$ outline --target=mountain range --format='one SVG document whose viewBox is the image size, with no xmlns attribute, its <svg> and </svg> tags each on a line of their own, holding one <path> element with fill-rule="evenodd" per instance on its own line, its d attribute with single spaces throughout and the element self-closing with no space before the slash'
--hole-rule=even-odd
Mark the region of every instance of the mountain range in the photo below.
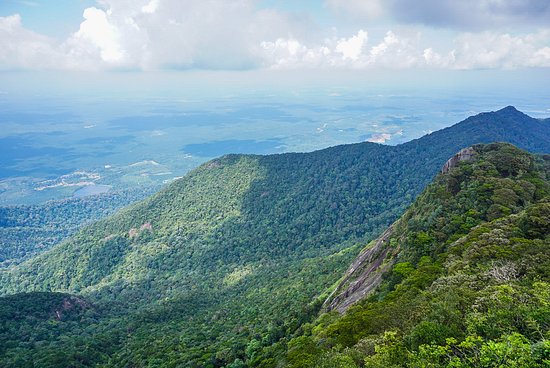
<svg viewBox="0 0 550 368">
<path fill-rule="evenodd" d="M 276 155 L 227 155 L 208 162 L 152 196 L 84 228 L 65 241 L 23 263 L 0 270 L 0 338 L 0 364 L 10 367 L 101 366 L 170 367 L 321 366 L 320 356 L 352 364 L 375 359 L 374 346 L 403 349 L 431 346 L 427 330 L 419 332 L 413 345 L 409 345 L 409 335 L 422 320 L 407 317 L 429 304 L 418 304 L 415 292 L 431 287 L 443 277 L 457 276 L 455 270 L 475 264 L 456 241 L 483 236 L 476 228 L 486 223 L 489 231 L 503 230 L 505 239 L 521 238 L 540 243 L 532 257 L 541 257 L 547 244 L 547 156 L 533 156 L 507 144 L 479 145 L 483 143 L 506 142 L 534 153 L 550 153 L 550 121 L 531 118 L 510 106 L 498 111 L 476 115 L 448 128 L 397 146 L 363 143 L 339 146 L 309 153 L 291 153 Z M 516 252 L 512 261 L 519 275 L 529 274 L 525 295 L 544 295 L 544 285 L 533 286 L 534 279 L 547 280 L 546 263 L 537 270 L 533 262 L 519 266 Z M 398 322 L 373 327 L 371 305 L 396 313 Z M 463 333 L 459 322 L 454 332 L 442 333 L 437 346 L 452 349 L 460 343 L 446 345 L 445 338 L 465 339 L 473 334 Z M 450 158 L 467 146 L 472 159 L 457 159 L 426 188 Z M 543 335 L 548 331 L 538 312 L 529 315 Z M 373 354 L 356 346 L 370 336 Z M 383 298 L 391 298 L 405 310 L 388 308 Z M 485 255 L 481 262 L 485 267 L 493 258 L 505 265 L 507 260 Z M 414 287 L 402 295 L 395 291 L 412 283 Z M 393 343 L 385 343 L 384 331 L 391 331 Z M 412 353 L 401 360 L 425 359 Z M 527 222 L 521 233 L 509 229 L 521 228 L 522 220 Z M 445 297 L 434 292 L 433 300 Z M 363 247 L 382 233 L 382 237 Z"/>
</svg>

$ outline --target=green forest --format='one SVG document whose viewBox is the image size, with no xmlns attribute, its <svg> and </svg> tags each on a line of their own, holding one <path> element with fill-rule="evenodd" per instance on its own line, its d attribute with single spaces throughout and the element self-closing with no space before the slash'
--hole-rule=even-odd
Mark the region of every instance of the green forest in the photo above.
<svg viewBox="0 0 550 368">
<path fill-rule="evenodd" d="M 366 143 L 334 147 L 310 153 L 262 156 L 250 155 L 228 155 L 208 162 L 152 196 L 77 231 L 65 241 L 25 261 L 0 269 L 0 365 L 8 367 L 393 367 L 451 367 L 544 366 L 548 364 L 549 298 L 549 156 L 533 155 L 508 144 L 475 145 L 473 158 L 435 177 L 445 162 L 463 147 L 503 140 L 538 153 L 550 152 L 550 130 L 546 122 L 533 119 L 510 107 L 495 113 L 480 114 L 454 126 L 397 147 Z M 347 269 L 357 255 L 394 222 L 383 262 L 374 269 L 381 274 L 377 288 L 342 314 L 328 306 Z"/>
<path fill-rule="evenodd" d="M 72 198 L 54 201 L 49 201 L 43 204 L 35 205 L 0 206 L 0 268 L 4 268 L 12 264 L 28 259 L 37 254 L 45 251 L 69 237 L 86 225 L 112 214 L 121 208 L 154 193 L 155 187 L 150 188 L 130 189 L 122 191 L 80 198 Z"/>
</svg>

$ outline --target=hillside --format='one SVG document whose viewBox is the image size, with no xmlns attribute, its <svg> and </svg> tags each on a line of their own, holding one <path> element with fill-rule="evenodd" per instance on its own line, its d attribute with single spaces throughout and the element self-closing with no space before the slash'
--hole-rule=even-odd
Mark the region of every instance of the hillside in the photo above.
<svg viewBox="0 0 550 368">
<path fill-rule="evenodd" d="M 139 191 L 134 189 L 79 198 L 70 198 L 62 200 L 49 201 L 42 204 L 32 205 L 0 206 L 0 268 L 8 267 L 12 264 L 21 262 L 47 250 L 75 233 L 84 226 L 99 219 L 109 216 L 121 208 L 146 197 L 154 192 L 155 188 L 145 189 L 141 187 Z"/>
<path fill-rule="evenodd" d="M 475 145 L 466 157 L 454 161 L 455 166 L 437 177 L 404 215 L 379 238 L 371 243 L 360 253 L 325 304 L 325 313 L 313 323 L 302 326 L 302 333 L 283 346 L 270 349 L 279 352 L 278 358 L 291 367 L 546 367 L 549 362 L 550 308 L 550 157 L 538 158 L 507 144 Z M 280 351 L 286 348 L 284 358 Z"/>
<path fill-rule="evenodd" d="M 55 332 L 48 336 L 17 333 L 19 327 L 13 325 L 12 341 L 0 360 L 5 366 L 24 366 L 24 362 L 50 359 L 53 345 L 57 351 L 75 352 L 87 347 L 86 364 L 153 366 L 161 361 L 180 366 L 238 366 L 242 360 L 251 365 L 258 364 L 270 346 L 295 332 L 300 326 L 314 318 L 328 294 L 329 287 L 337 281 L 362 247 L 400 215 L 451 156 L 460 149 L 479 142 L 508 141 L 541 152 L 550 152 L 549 130 L 546 122 L 530 118 L 511 107 L 496 112 L 478 115 L 452 127 L 405 144 L 393 147 L 369 143 L 340 146 L 305 154 L 287 154 L 266 156 L 228 155 L 205 164 L 146 200 L 84 229 L 65 242 L 23 264 L 0 271 L 0 290 L 2 294 L 36 291 L 51 291 L 77 294 L 95 307 L 96 317 L 82 319 L 82 324 L 55 323 L 52 328 Z M 67 362 L 82 359 L 67 353 Z"/>
</svg>

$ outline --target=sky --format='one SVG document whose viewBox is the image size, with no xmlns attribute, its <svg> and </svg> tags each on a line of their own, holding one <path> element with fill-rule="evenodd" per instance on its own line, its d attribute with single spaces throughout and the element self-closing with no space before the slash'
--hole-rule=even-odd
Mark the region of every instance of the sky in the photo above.
<svg viewBox="0 0 550 368">
<path fill-rule="evenodd" d="M 545 69 L 550 67 L 550 2 L 543 0 L 330 0 L 323 1 L 229 0 L 1 0 L 0 5 L 0 70 L 4 72 L 27 71 L 68 71 L 145 72 L 199 70 L 263 70 L 312 70 L 330 73 L 346 70 L 360 71 L 471 70 L 502 70 Z"/>
</svg>

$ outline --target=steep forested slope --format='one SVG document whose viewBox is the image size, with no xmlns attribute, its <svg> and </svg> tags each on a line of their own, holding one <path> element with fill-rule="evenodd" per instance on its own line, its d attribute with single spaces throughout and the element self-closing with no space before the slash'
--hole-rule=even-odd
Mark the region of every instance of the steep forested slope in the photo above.
<svg viewBox="0 0 550 368">
<path fill-rule="evenodd" d="M 95 318 L 83 318 L 82 325 L 54 323 L 55 334 L 48 337 L 17 333 L 18 325 L 10 325 L 15 341 L 3 356 L 5 365 L 49 358 L 54 345 L 60 351 L 78 351 L 80 345 L 89 348 L 86 365 L 101 363 L 111 366 L 153 366 L 161 361 L 168 366 L 239 366 L 243 360 L 252 365 L 274 361 L 268 347 L 290 334 L 314 316 L 327 296 L 327 290 L 340 276 L 361 246 L 397 218 L 438 171 L 446 160 L 460 148 L 482 141 L 504 140 L 524 144 L 537 151 L 550 151 L 547 128 L 538 129 L 538 124 L 547 124 L 508 108 L 497 112 L 479 116 L 412 142 L 394 147 L 369 143 L 341 146 L 311 153 L 263 156 L 229 155 L 205 164 L 150 198 L 84 229 L 67 241 L 25 263 L 0 272 L 0 289 L 3 294 L 34 291 L 59 291 L 79 294 L 99 312 Z M 68 354 L 67 359 L 72 362 L 80 357 Z"/>
<path fill-rule="evenodd" d="M 289 349 L 279 359 L 291 367 L 546 367 L 550 362 L 550 172 L 550 157 L 536 158 L 507 144 L 474 145 L 472 156 L 436 179 L 401 218 L 380 239 L 369 244 L 346 274 L 335 294 L 326 301 L 327 312 L 314 323 L 303 326 L 301 334 L 285 345 L 272 348 L 273 352 Z M 344 300 L 361 289 L 364 282 L 374 284 L 354 306 L 347 305 Z M 363 256 L 376 247 L 381 259 Z"/>
</svg>

